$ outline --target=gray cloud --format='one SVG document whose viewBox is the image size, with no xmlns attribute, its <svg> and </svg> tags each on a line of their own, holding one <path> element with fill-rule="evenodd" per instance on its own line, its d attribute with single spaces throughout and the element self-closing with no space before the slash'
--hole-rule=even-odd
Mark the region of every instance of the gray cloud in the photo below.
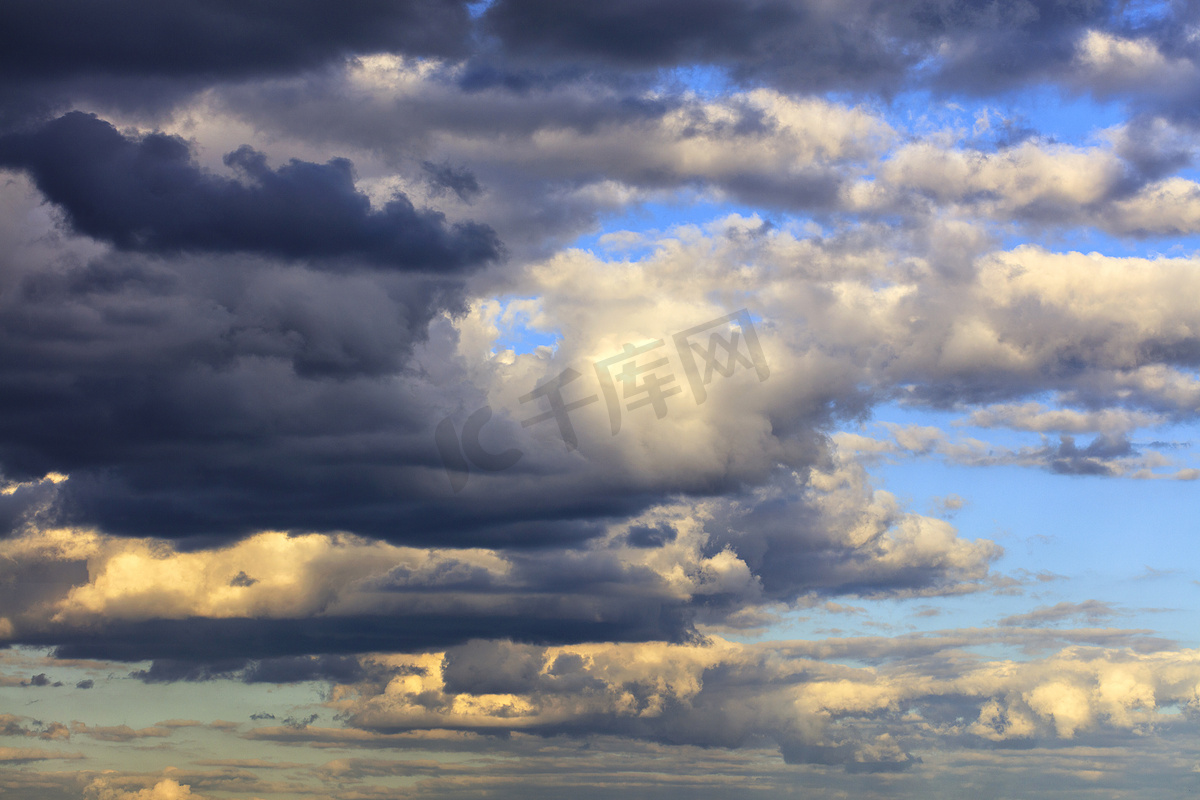
<svg viewBox="0 0 1200 800">
<path fill-rule="evenodd" d="M 1035 2 L 1012 5 L 967 5 L 935 2 L 852 2 L 829 6 L 813 2 L 707 0 L 699 5 L 666 0 L 609 3 L 602 7 L 562 8 L 544 0 L 497 0 L 482 17 L 486 27 L 500 39 L 517 69 L 511 79 L 522 80 L 521 68 L 535 72 L 551 64 L 634 70 L 702 63 L 726 69 L 735 82 L 774 84 L 795 91 L 847 90 L 897 91 L 922 60 L 930 59 L 931 82 L 941 87 L 971 91 L 994 91 L 1040 79 L 1070 63 L 1077 39 L 1091 26 L 1107 27 L 1114 9 L 1107 2 Z"/>
<path fill-rule="evenodd" d="M 393 196 L 380 212 L 371 209 L 369 199 L 355 189 L 351 162 L 340 158 L 321 165 L 294 160 L 274 171 L 268 167 L 264 156 L 246 145 L 226 155 L 225 164 L 241 172 L 244 183 L 198 171 L 183 140 L 160 133 L 129 141 L 106 121 L 74 111 L 29 134 L 11 134 L 0 139 L 0 165 L 28 170 L 41 193 L 62 207 L 74 230 L 128 250 L 159 253 L 188 252 L 242 252 L 321 262 L 332 259 L 400 269 L 450 271 L 476 267 L 499 256 L 499 242 L 488 227 L 468 222 L 448 226 L 438 212 L 416 210 L 404 195 Z"/>
<path fill-rule="evenodd" d="M 1194 420 L 1200 401 L 1195 259 L 1052 252 L 1051 242 L 1100 234 L 1164 242 L 1200 232 L 1200 187 L 1185 172 L 1196 149 L 1196 10 L 1181 2 L 1141 17 L 1134 5 L 1085 0 L 1003 3 L 735 0 L 557 3 L 533 0 L 310 3 L 118 0 L 108 5 L 8 1 L 0 18 L 0 473 L 0 642 L 55 651 L 12 672 L 9 687 L 30 697 L 58 696 L 56 675 L 96 700 L 111 687 L 64 673 L 89 657 L 144 683 L 326 684 L 325 706 L 262 710 L 243 744 L 330 747 L 330 762 L 282 767 L 278 782 L 257 777 L 266 760 L 219 759 L 163 773 L 8 771 L 0 780 L 5 797 L 126 800 L 208 794 L 392 797 L 395 775 L 416 796 L 724 796 L 830 790 L 862 796 L 984 794 L 1036 765 L 1049 791 L 1129 794 L 1154 766 L 1187 767 L 1169 743 L 1195 738 L 1196 655 L 1148 630 L 1105 627 L 1122 612 L 1105 601 L 1066 602 L 1001 617 L 998 628 L 741 645 L 720 638 L 809 607 L 856 614 L 845 598 L 914 599 L 1024 588 L 995 570 L 1003 551 L 880 491 L 867 470 L 873 459 L 939 457 L 952 464 L 1028 466 L 1062 475 L 1197 478 L 1186 453 L 1145 452 L 1138 429 Z M 742 307 L 749 308 L 770 365 L 770 381 L 740 370 L 713 383 L 704 402 L 680 393 L 664 415 L 627 413 L 617 436 L 600 400 L 578 414 L 573 449 L 520 398 L 571 366 L 595 392 L 595 361 L 629 343 L 657 340 Z M 1029 90 L 1126 106 L 1126 120 L 1084 144 L 1056 141 L 1019 113 L 993 112 Z M 1000 447 L 918 427 L 892 429 L 890 440 L 836 432 L 890 402 L 960 413 L 972 424 L 1045 435 L 1031 446 Z M 0 714 L 0 731 L 22 745 L 73 737 L 129 747 L 186 740 L 190 724 L 46 723 Z M 454 493 L 433 430 L 453 432 L 487 406 L 481 449 L 522 453 L 506 470 L 475 469 Z M 616 231 L 566 250 L 608 218 L 690 201 L 759 210 L 657 232 Z M 985 110 L 975 131 L 931 130 L 908 116 L 914 91 Z M 0 747 L 0 760 L 19 764 L 75 755 Z M 555 346 L 514 346 L 521 324 Z M 435 755 L 390 761 L 387 749 Z"/>
<path fill-rule="evenodd" d="M 1092 624 L 1096 624 L 1126 613 L 1113 608 L 1111 604 L 1094 600 L 1088 600 L 1079 603 L 1061 602 L 1052 606 L 1039 607 L 1027 613 L 1007 616 L 1000 620 L 999 624 L 1005 626 L 1016 626 L 1039 627 L 1072 619 L 1081 618 Z"/>
<path fill-rule="evenodd" d="M 73 2 L 53 8 L 30 0 L 16 0 L 6 5 L 0 17 L 9 43 L 0 59 L 0 73 L 13 77 L 104 73 L 148 75 L 247 75 L 308 67 L 343 54 L 394 48 L 420 54 L 449 54 L 462 51 L 468 18 L 463 3 L 440 0 L 408 0 L 396 4 L 354 0 L 334 10 L 319 2 L 230 4 L 209 0 L 189 0 L 166 7 L 144 0 L 125 0 L 104 10 L 85 2 Z"/>
</svg>

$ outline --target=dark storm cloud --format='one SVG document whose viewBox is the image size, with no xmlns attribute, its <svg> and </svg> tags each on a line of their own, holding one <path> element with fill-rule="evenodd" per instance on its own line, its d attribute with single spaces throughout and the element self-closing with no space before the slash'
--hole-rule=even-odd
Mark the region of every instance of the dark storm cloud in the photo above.
<svg viewBox="0 0 1200 800">
<path fill-rule="evenodd" d="M 483 16 L 486 29 L 502 42 L 516 66 L 535 70 L 569 62 L 632 71 L 703 63 L 724 68 L 735 81 L 803 90 L 843 89 L 890 92 L 899 89 L 922 60 L 933 58 L 924 68 L 936 84 L 955 90 L 990 91 L 1044 78 L 1070 62 L 1078 38 L 1088 27 L 1108 27 L 1116 4 L 1102 0 L 1041 0 L 1018 3 L 963 3 L 950 0 L 858 1 L 834 4 L 777 0 L 666 0 L 565 4 L 547 0 L 497 0 Z"/>
<path fill-rule="evenodd" d="M 147 683 L 186 682 L 196 682 L 231 678 L 233 674 L 247 666 L 247 659 L 235 659 L 217 660 L 200 663 L 170 659 L 159 659 L 154 661 L 149 669 L 132 671 L 129 676 Z"/>
<path fill-rule="evenodd" d="M 252 663 L 242 675 L 242 680 L 247 683 L 274 683 L 278 684 L 322 680 L 346 683 L 362 680 L 367 676 L 359 660 L 353 656 L 321 655 L 319 656 L 304 656 L 261 660 Z"/>
<path fill-rule="evenodd" d="M 150 668 L 131 672 L 129 676 L 147 683 L 194 682 L 237 678 L 245 683 L 271 683 L 280 684 L 313 681 L 329 681 L 345 683 L 362 681 L 369 677 L 368 672 L 356 657 L 324 654 L 312 656 L 291 656 L 253 660 L 246 658 L 232 658 L 201 661 L 162 658 L 154 660 Z"/>
<path fill-rule="evenodd" d="M 384 267 L 425 270 L 463 270 L 498 257 L 500 244 L 491 228 L 474 223 L 447 224 L 439 212 L 417 209 L 402 195 L 397 194 L 379 211 L 372 211 L 369 198 L 355 188 L 352 163 L 336 158 L 324 165 L 294 160 L 274 171 L 267 167 L 265 157 L 246 145 L 226 155 L 225 164 L 240 171 L 245 183 L 206 173 L 194 165 L 187 142 L 177 137 L 154 133 L 138 139 L 125 138 L 109 122 L 74 111 L 49 123 L 34 133 L 11 134 L 0 139 L 0 165 L 27 170 L 45 196 L 64 210 L 74 230 L 125 249 L 159 253 L 183 251 L 258 253 L 292 259 L 356 259 Z"/>
<path fill-rule="evenodd" d="M 81 96 L 131 108 L 160 95 L 165 106 L 208 85 L 251 77 L 309 72 L 338 58 L 383 52 L 463 60 L 457 79 L 467 91 L 527 92 L 563 84 L 607 85 L 632 95 L 641 93 L 667 67 L 713 66 L 739 84 L 772 86 L 788 91 L 855 91 L 890 94 L 905 88 L 929 86 L 952 92 L 984 93 L 1055 81 L 1072 63 L 1082 36 L 1090 29 L 1152 38 L 1169 55 L 1192 56 L 1184 25 L 1190 12 L 1181 5 L 1161 18 L 1131 21 L 1114 0 L 1033 0 L 1017 3 L 958 2 L 954 0 L 855 0 L 835 4 L 806 0 L 624 0 L 607 3 L 557 3 L 552 0 L 498 0 L 475 22 L 462 2 L 435 0 L 282 3 L 278 0 L 189 0 L 164 6 L 147 0 L 122 0 L 102 6 L 76 0 L 13 0 L 0 11 L 5 48 L 0 48 L 0 74 L 10 85 L 0 103 L 16 121 Z"/>
<path fill-rule="evenodd" d="M 404 466 L 437 457 L 426 437 L 433 424 L 381 376 L 398 374 L 433 313 L 455 302 L 456 285 L 396 274 L 341 277 L 244 259 L 167 262 L 113 254 L 84 264 L 6 265 L 7 288 L 0 297 L 0 398 L 0 459 L 9 478 L 37 478 L 58 468 L 74 473 L 75 488 L 60 495 L 63 513 L 107 528 L 156 534 L 241 533 L 268 522 L 271 506 L 293 508 L 283 526 L 311 527 L 300 520 L 311 514 L 312 528 L 334 522 L 325 503 L 344 491 L 345 505 L 395 525 L 397 505 L 379 509 L 380 500 L 396 501 L 391 481 Z M 42 484 L 21 488 L 4 498 L 9 531 L 33 515 L 46 516 L 45 501 L 61 488 Z M 288 496 L 281 506 L 267 498 L 279 491 Z"/>
<path fill-rule="evenodd" d="M 320 0 L 181 0 L 165 3 L 154 0 L 120 0 L 98 3 L 87 0 L 8 0 L 0 6 L 0 76 L 9 80 L 90 74 L 237 77 L 307 68 L 336 57 L 366 52 L 397 51 L 420 55 L 454 55 L 464 53 L 470 19 L 461 0 L 345 0 L 336 4 Z"/>
<path fill-rule="evenodd" d="M 484 485 L 478 475 L 469 497 L 454 497 L 432 444 L 431 424 L 385 400 L 363 379 L 328 388 L 330 396 L 304 413 L 336 413 L 342 403 L 374 418 L 360 418 L 348 426 L 325 426 L 314 420 L 294 435 L 202 440 L 224 426 L 235 409 L 214 404 L 209 419 L 194 419 L 196 427 L 170 425 L 147 437 L 130 430 L 120 454 L 84 449 L 124 440 L 118 430 L 98 431 L 64 455 L 79 464 L 56 509 L 59 523 L 90 525 L 121 535 L 144 535 L 188 540 L 185 546 L 210 545 L 266 529 L 305 531 L 344 530 L 412 545 L 517 548 L 576 547 L 604 532 L 606 523 L 661 501 L 663 490 L 630 479 L 600 486 L 600 468 L 554 476 L 543 465 L 521 473 L 514 470 Z M 164 417 L 183 410 L 177 397 L 155 406 Z M 321 388 L 280 381 L 281 390 L 323 394 Z M 679 479 L 667 475 L 656 480 L 665 488 L 679 484 Z M 169 465 L 159 462 L 153 452 L 173 452 Z M 106 462 L 106 467 L 85 466 L 77 459 Z M 277 404 L 263 413 L 276 414 L 283 409 Z M 109 399 L 122 406 L 126 399 L 116 396 Z"/>
<path fill-rule="evenodd" d="M 319 679 L 346 666 L 332 657 L 367 652 L 421 652 L 455 646 L 476 639 L 505 639 L 539 645 L 573 644 L 596 641 L 688 641 L 694 636 L 682 604 L 634 606 L 603 611 L 601 618 L 583 619 L 543 601 L 541 614 L 526 604 L 527 614 L 405 614 L 401 616 L 318 617 L 293 619 L 205 618 L 119 622 L 72 630 L 50 630 L 17 635 L 15 643 L 56 647 L 57 657 L 139 661 L 154 659 L 155 665 L 135 677 L 150 681 L 205 680 L 230 677 L 247 668 L 242 678 L 250 682 L 284 682 Z"/>
</svg>

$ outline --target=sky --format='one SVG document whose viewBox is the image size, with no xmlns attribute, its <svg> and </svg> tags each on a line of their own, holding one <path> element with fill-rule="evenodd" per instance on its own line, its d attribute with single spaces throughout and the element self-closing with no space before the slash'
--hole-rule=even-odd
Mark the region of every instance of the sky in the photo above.
<svg viewBox="0 0 1200 800">
<path fill-rule="evenodd" d="M 461 798 L 1193 798 L 1200 789 L 1200 549 L 1195 548 L 1200 424 L 1200 7 L 1190 2 L 895 0 L 484 0 L 5 0 L 0 5 L 0 795 L 7 800 L 457 800 Z"/>
</svg>

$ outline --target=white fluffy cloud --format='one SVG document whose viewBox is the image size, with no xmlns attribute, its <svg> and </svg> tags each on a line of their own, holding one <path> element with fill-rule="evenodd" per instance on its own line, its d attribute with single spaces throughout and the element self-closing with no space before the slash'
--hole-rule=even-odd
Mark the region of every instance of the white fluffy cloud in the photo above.
<svg viewBox="0 0 1200 800">
<path fill-rule="evenodd" d="M 1026 662 L 985 660 L 948 649 L 933 660 L 908 661 L 899 647 L 880 667 L 866 668 L 813 660 L 786 643 L 743 645 L 715 638 L 703 645 L 589 645 L 547 648 L 480 642 L 441 654 L 372 657 L 397 676 L 386 682 L 341 686 L 329 701 L 355 727 L 383 733 L 428 729 L 524 731 L 547 735 L 593 730 L 676 744 L 745 747 L 764 735 L 781 746 L 785 755 L 801 752 L 832 763 L 907 762 L 923 748 L 945 747 L 948 742 L 985 749 L 989 742 L 1086 739 L 1099 745 L 1192 723 L 1199 712 L 1200 656 L 1195 651 L 1173 650 L 1138 654 L 1126 649 L 1075 646 Z M 881 740 L 906 743 L 886 754 L 877 751 Z M 989 634 L 975 630 L 964 640 L 982 644 Z M 285 732 L 261 728 L 259 736 L 285 736 Z"/>
<path fill-rule="evenodd" d="M 152 786 L 135 789 L 126 789 L 119 786 L 114 786 L 110 780 L 103 777 L 96 777 L 84 790 L 85 800 L 204 800 L 203 796 L 192 791 L 190 785 L 182 784 L 173 779 L 162 779 Z"/>
</svg>

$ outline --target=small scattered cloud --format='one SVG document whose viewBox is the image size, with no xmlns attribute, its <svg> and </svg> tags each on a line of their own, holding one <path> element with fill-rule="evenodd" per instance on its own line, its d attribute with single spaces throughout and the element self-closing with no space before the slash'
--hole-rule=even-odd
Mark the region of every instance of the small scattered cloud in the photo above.
<svg viewBox="0 0 1200 800">
<path fill-rule="evenodd" d="M 998 621 L 1000 625 L 1010 627 L 1042 627 L 1070 620 L 1081 620 L 1089 624 L 1101 624 L 1116 617 L 1125 616 L 1129 613 L 1115 608 L 1110 603 L 1094 600 L 1088 600 L 1077 603 L 1064 601 L 1052 606 L 1041 606 L 1027 613 L 1007 616 Z"/>
</svg>

